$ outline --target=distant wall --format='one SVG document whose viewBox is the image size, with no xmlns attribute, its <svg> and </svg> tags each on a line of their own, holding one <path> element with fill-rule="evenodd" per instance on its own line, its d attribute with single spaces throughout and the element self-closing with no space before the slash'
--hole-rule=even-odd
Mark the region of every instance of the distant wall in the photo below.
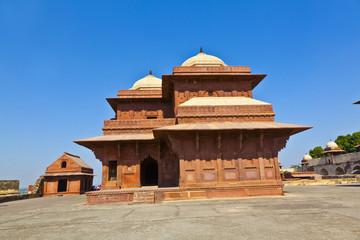
<svg viewBox="0 0 360 240">
<path fill-rule="evenodd" d="M 290 172 L 291 173 L 296 171 L 296 169 L 294 168 L 284 168 L 279 171 L 281 172 Z"/>
<path fill-rule="evenodd" d="M 335 175 L 350 174 L 355 170 L 360 168 L 360 152 L 353 152 L 355 153 L 350 153 L 333 156 L 327 156 L 322 158 L 318 158 L 309 160 L 307 167 L 308 172 L 309 168 L 313 168 L 309 171 L 314 171 L 318 174 L 323 175 Z"/>
<path fill-rule="evenodd" d="M 19 193 L 19 185 L 20 181 L 18 180 L 0 180 L 0 195 L 17 194 Z"/>
<path fill-rule="evenodd" d="M 333 160 L 334 163 L 334 164 L 349 163 L 355 163 L 360 161 L 360 152 L 353 152 L 355 153 L 350 153 L 333 156 L 333 159 L 330 156 L 319 158 L 309 160 L 308 168 L 309 167 L 313 166 L 325 165 L 327 164 Z"/>
</svg>

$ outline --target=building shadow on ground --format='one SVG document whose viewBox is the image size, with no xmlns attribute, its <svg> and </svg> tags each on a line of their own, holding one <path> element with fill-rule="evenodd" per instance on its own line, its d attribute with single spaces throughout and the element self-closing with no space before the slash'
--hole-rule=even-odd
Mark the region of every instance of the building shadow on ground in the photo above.
<svg viewBox="0 0 360 240">
<path fill-rule="evenodd" d="M 338 184 L 340 185 L 336 185 L 336 187 L 360 187 L 360 184 L 351 185 L 345 184 L 347 185 Z"/>
</svg>

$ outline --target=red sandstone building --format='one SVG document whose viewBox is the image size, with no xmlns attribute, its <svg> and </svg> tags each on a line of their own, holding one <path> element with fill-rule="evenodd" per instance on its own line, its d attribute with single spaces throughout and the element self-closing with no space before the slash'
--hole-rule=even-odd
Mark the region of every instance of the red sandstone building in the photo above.
<svg viewBox="0 0 360 240">
<path fill-rule="evenodd" d="M 80 157 L 65 152 L 62 156 L 50 165 L 46 170 L 44 177 L 44 196 L 67 195 L 73 195 L 82 194 L 87 191 L 91 191 L 92 187 L 93 177 L 93 169 L 84 162 Z"/>
<path fill-rule="evenodd" d="M 161 80 L 151 74 L 136 82 L 130 90 L 119 90 L 116 98 L 106 99 L 116 114 L 114 119 L 104 121 L 103 136 L 79 140 L 75 142 L 92 150 L 97 158 L 102 162 L 102 190 L 137 188 L 145 190 L 142 186 L 159 186 L 154 191 L 156 200 L 223 197 L 236 197 L 256 195 L 283 195 L 283 187 L 279 170 L 278 153 L 286 144 L 290 136 L 310 128 L 306 126 L 278 123 L 273 122 L 275 114 L 271 104 L 253 99 L 252 90 L 267 76 L 263 74 L 252 74 L 248 66 L 227 66 L 220 58 L 201 53 L 187 60 L 180 67 L 174 67 L 172 75 L 163 75 Z M 120 190 L 88 193 L 88 202 L 93 203 L 107 201 L 133 201 L 135 190 Z M 112 195 L 112 200 L 106 197 Z"/>
</svg>

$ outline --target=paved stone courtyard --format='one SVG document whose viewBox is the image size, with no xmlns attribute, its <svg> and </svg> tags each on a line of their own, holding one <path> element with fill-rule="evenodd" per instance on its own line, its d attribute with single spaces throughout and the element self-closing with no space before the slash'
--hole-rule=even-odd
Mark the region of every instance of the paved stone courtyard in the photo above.
<svg viewBox="0 0 360 240">
<path fill-rule="evenodd" d="M 187 201 L 177 201 L 146 205 L 113 204 L 84 206 L 85 196 L 74 196 L 42 198 L 9 202 L 0 204 L 0 239 L 360 239 L 360 184 L 351 185 L 285 186 L 286 197 L 273 197 Z"/>
</svg>

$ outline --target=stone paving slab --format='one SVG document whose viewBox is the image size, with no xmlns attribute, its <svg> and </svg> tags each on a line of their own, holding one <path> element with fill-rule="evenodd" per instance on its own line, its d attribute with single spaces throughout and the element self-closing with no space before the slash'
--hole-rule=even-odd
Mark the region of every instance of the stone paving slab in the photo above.
<svg viewBox="0 0 360 240">
<path fill-rule="evenodd" d="M 120 204 L 84 205 L 86 196 L 72 196 L 40 198 L 10 202 L 0 204 L 0 239 L 360 239 L 360 184 L 350 184 L 348 185 L 297 186 L 286 186 L 284 190 L 286 195 L 278 197 L 264 197 L 236 199 L 177 201 L 154 204 L 136 205 Z"/>
</svg>

